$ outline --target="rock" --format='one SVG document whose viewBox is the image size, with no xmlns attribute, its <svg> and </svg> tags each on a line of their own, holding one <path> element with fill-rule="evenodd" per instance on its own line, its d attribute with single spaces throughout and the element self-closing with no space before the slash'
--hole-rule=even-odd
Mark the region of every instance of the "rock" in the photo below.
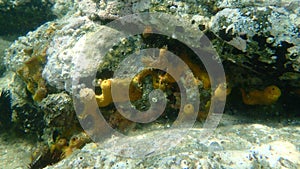
<svg viewBox="0 0 300 169">
<path fill-rule="evenodd" d="M 3 62 L 4 57 L 4 53 L 5 49 L 9 47 L 9 46 L 12 42 L 5 40 L 0 37 L 0 76 L 2 76 L 2 75 L 5 71 L 5 66 Z"/>
<path fill-rule="evenodd" d="M 170 150 L 157 155 L 155 152 L 147 157 L 142 156 L 138 158 L 127 158 L 115 152 L 111 152 L 107 149 L 102 147 L 113 140 L 109 139 L 98 145 L 94 143 L 87 144 L 84 148 L 79 151 L 74 153 L 70 158 L 64 160 L 53 166 L 48 166 L 47 169 L 64 168 L 68 166 L 82 168 L 87 167 L 104 168 L 108 168 L 112 167 L 117 168 L 199 168 L 252 168 L 260 167 L 265 168 L 300 168 L 299 160 L 300 156 L 299 148 L 300 144 L 296 141 L 300 135 L 298 126 L 292 126 L 279 128 L 274 128 L 259 124 L 253 124 L 251 125 L 244 124 L 240 125 L 231 125 L 216 129 L 212 135 L 207 140 L 200 137 L 202 129 L 193 129 L 185 136 L 183 140 Z M 147 140 L 147 137 L 153 137 L 153 132 L 142 134 Z M 217 144 L 224 148 L 211 149 L 212 144 Z M 287 138 L 285 134 L 294 133 L 291 137 Z M 131 137 L 138 139 L 141 135 Z M 124 147 L 124 145 L 114 145 L 117 147 Z M 176 131 L 162 131 L 165 132 L 171 132 L 176 133 Z M 142 142 L 137 144 L 144 144 Z M 135 146 L 133 143 L 133 150 Z"/>
<path fill-rule="evenodd" d="M 234 47 L 234 50 L 238 50 L 235 54 L 225 53 L 220 56 L 225 60 L 230 60 L 237 64 L 241 65 L 247 63 L 253 66 L 251 67 L 260 72 L 264 69 L 268 69 L 268 71 L 277 74 L 281 73 L 281 78 L 292 80 L 292 78 L 289 74 L 289 72 L 297 72 L 298 79 L 300 70 L 299 67 L 299 53 L 300 47 L 299 28 L 300 20 L 295 18 L 299 13 L 296 11 L 300 9 L 290 10 L 284 7 L 266 6 L 259 7 L 249 6 L 238 8 L 225 8 L 212 17 L 210 29 L 216 35 L 230 45 Z M 254 62 L 258 61 L 258 62 L 255 69 Z M 226 46 L 222 49 L 225 50 Z"/>
<path fill-rule="evenodd" d="M 161 47 L 166 45 L 166 39 L 172 41 L 173 45 L 168 47 L 179 50 L 177 39 L 193 47 L 198 47 L 206 44 L 199 41 L 199 32 L 202 38 L 201 30 L 210 39 L 221 59 L 213 57 L 216 61 L 223 61 L 227 79 L 231 87 L 235 88 L 232 93 L 233 97 L 228 102 L 227 113 L 236 112 L 235 116 L 258 110 L 267 116 L 271 112 L 270 118 L 274 114 L 294 116 L 294 112 L 298 113 L 297 102 L 299 98 L 297 91 L 300 87 L 300 56 L 299 17 L 300 5 L 294 2 L 274 0 L 270 1 L 237 1 L 229 0 L 207 1 L 196 1 L 192 0 L 184 1 L 155 0 L 151 1 L 143 0 L 139 1 L 131 0 L 127 2 L 120 0 L 105 1 L 93 0 L 76 0 L 72 3 L 61 0 L 40 2 L 16 1 L 0 1 L 0 11 L 6 15 L 0 16 L 0 25 L 7 25 L 0 28 L 0 33 L 9 30 L 15 33 L 20 33 L 30 30 L 26 35 L 18 38 L 5 51 L 4 57 L 0 55 L 0 68 L 5 65 L 6 69 L 1 69 L 0 73 L 4 75 L 0 80 L 0 87 L 10 91 L 11 95 L 12 122 L 20 129 L 26 133 L 42 134 L 44 139 L 48 141 L 55 130 L 63 131 L 63 124 L 68 116 L 72 116 L 69 122 L 73 124 L 77 123 L 72 103 L 73 91 L 78 89 L 95 87 L 96 81 L 88 86 L 78 83 L 74 86 L 73 80 L 86 80 L 97 71 L 105 78 L 111 78 L 114 71 L 122 60 L 129 54 L 133 52 L 139 53 L 148 44 L 143 43 L 144 37 L 138 36 L 127 38 L 121 38 L 124 34 L 119 32 L 117 27 L 106 23 L 136 12 L 162 12 L 167 20 L 157 17 L 140 17 L 126 19 L 142 19 L 145 25 L 153 25 L 167 35 L 172 38 L 159 38 L 152 41 L 154 47 Z M 98 145 L 89 144 L 81 150 L 75 151 L 73 155 L 54 166 L 47 168 L 58 168 L 70 165 L 74 167 L 119 168 L 157 168 L 201 168 L 268 168 L 272 167 L 299 168 L 299 126 L 299 120 L 295 118 L 295 124 L 284 127 L 269 127 L 252 115 L 248 115 L 256 120 L 248 124 L 246 117 L 237 120 L 243 124 L 230 125 L 227 121 L 222 121 L 221 125 L 209 139 L 203 141 L 199 134 L 203 129 L 193 129 L 178 145 L 171 150 L 162 152 L 161 156 L 155 156 L 151 150 L 145 159 L 127 159 L 113 154 L 100 146 L 109 145 L 109 140 Z M 274 83 L 282 89 L 283 96 L 276 104 L 255 109 L 251 107 L 245 107 L 250 111 L 239 111 L 235 106 L 243 106 L 238 88 L 263 88 L 270 83 Z M 33 100 L 31 89 L 36 88 L 35 83 L 28 83 L 28 79 L 35 79 L 35 82 L 42 80 L 48 93 L 39 100 Z M 42 58 L 32 75 L 26 78 L 19 72 L 33 58 Z M 210 94 L 216 86 L 201 93 L 202 107 L 209 105 Z M 141 137 L 137 136 L 124 141 L 142 146 L 148 142 L 138 142 Z M 13 11 L 19 12 L 25 10 L 25 15 L 18 18 L 14 17 Z M 138 133 L 150 139 L 155 132 L 150 133 Z M 129 25 L 127 30 L 134 29 L 136 25 Z M 137 31 L 143 32 L 143 27 L 137 27 Z M 179 104 L 178 98 L 169 98 Z M 172 131 L 158 131 L 167 133 L 172 136 Z M 121 145 L 116 145 L 118 150 L 122 150 Z M 117 38 L 121 42 L 113 43 Z M 128 68 L 135 62 L 129 62 Z M 287 151 L 280 151 L 282 146 Z M 33 30 L 37 25 L 41 25 L 37 29 Z M 126 29 L 120 25 L 119 29 Z M 27 69 L 22 70 L 25 75 Z M 58 18 L 53 21 L 54 15 Z M 35 76 L 35 70 L 39 76 Z M 39 4 L 41 8 L 35 7 Z"/>
</svg>

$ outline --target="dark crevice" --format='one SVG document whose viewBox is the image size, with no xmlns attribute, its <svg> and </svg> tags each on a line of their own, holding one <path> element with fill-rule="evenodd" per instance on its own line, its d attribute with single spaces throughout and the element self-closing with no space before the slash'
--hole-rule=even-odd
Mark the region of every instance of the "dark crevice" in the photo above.
<svg viewBox="0 0 300 169">
<path fill-rule="evenodd" d="M 0 19 L 0 36 L 15 35 L 15 34 L 24 35 L 29 31 L 31 31 L 35 29 L 39 26 L 48 21 L 52 20 L 56 18 L 54 14 L 52 13 L 51 8 L 54 5 L 47 1 L 33 0 L 30 2 L 26 3 L 15 6 L 12 4 L 7 3 L 7 4 L 0 5 L 0 14 L 1 12 Z"/>
</svg>

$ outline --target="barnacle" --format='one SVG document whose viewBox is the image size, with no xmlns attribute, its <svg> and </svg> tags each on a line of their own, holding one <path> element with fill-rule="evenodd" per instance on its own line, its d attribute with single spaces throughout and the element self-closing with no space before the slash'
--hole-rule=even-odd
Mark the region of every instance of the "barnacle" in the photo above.
<svg viewBox="0 0 300 169">
<path fill-rule="evenodd" d="M 247 93 L 246 93 L 244 89 L 241 89 L 242 96 L 244 104 L 251 105 L 269 105 L 275 103 L 281 95 L 281 91 L 277 86 L 273 85 L 266 87 L 263 91 L 257 90 L 253 90 Z"/>
</svg>

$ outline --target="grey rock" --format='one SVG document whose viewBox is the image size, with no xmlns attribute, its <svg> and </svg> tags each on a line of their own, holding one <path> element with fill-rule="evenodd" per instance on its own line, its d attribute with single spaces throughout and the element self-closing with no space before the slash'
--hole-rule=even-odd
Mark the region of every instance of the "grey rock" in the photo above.
<svg viewBox="0 0 300 169">
<path fill-rule="evenodd" d="M 72 80 L 76 79 L 89 77 L 92 75 L 94 75 L 98 65 L 102 62 L 102 57 L 108 52 L 108 47 L 112 47 L 113 41 L 111 40 L 115 40 L 117 36 L 121 36 L 115 31 L 107 27 L 101 26 L 97 26 L 97 32 L 93 33 L 93 32 L 88 33 L 81 38 L 75 35 L 73 36 L 66 36 L 58 37 L 54 39 L 53 43 L 51 43 L 48 51 L 50 56 L 46 65 L 43 71 L 43 76 L 51 86 L 68 91 L 68 92 L 72 92 Z M 59 45 L 61 50 L 57 50 L 57 45 Z M 82 22 L 83 26 L 88 24 Z M 79 39 L 78 42 L 74 39 Z M 74 23 L 80 23 L 75 21 Z M 69 30 L 69 28 L 65 28 Z"/>
<path fill-rule="evenodd" d="M 9 47 L 9 45 L 13 42 L 9 41 L 8 41 L 0 37 L 0 77 L 5 71 L 5 66 L 3 62 L 4 58 L 4 53 L 5 49 Z"/>
<path fill-rule="evenodd" d="M 300 137 L 299 127 L 295 126 L 284 127 L 277 129 L 259 124 L 246 125 L 233 125 L 217 128 L 211 136 L 207 139 L 199 137 L 204 129 L 193 129 L 185 136 L 183 140 L 170 150 L 158 155 L 142 156 L 138 158 L 130 158 L 122 157 L 122 154 L 115 154 L 102 146 L 113 140 L 109 139 L 100 144 L 92 143 L 88 144 L 82 149 L 76 152 L 66 159 L 53 166 L 48 166 L 47 169 L 64 168 L 71 166 L 71 168 L 91 167 L 100 168 L 123 168 L 121 167 L 130 168 L 255 168 L 259 167 L 268 168 L 300 168 L 299 160 L 300 156 L 299 147 L 299 143 L 294 140 Z M 210 147 L 217 142 L 223 149 L 214 150 L 199 148 L 203 146 Z M 152 132 L 143 134 L 143 137 L 154 137 Z M 289 132 L 294 134 L 289 139 L 284 136 Z M 132 144 L 133 147 L 138 144 L 144 144 L 143 142 Z M 114 146 L 124 148 L 124 144 Z M 176 133 L 176 131 L 159 131 L 166 132 Z M 138 139 L 142 135 L 132 136 Z M 267 135 L 269 139 L 262 139 Z"/>
<path fill-rule="evenodd" d="M 24 131 L 35 131 L 37 126 L 42 130 L 46 127 L 44 136 L 49 139 L 52 131 L 56 127 L 60 127 L 66 116 L 74 115 L 71 98 L 73 90 L 86 87 L 77 82 L 78 86 L 74 86 L 73 82 L 82 78 L 88 78 L 93 75 L 101 62 L 104 66 L 99 71 L 106 68 L 115 68 L 121 58 L 121 51 L 131 52 L 140 47 L 138 41 L 142 38 L 135 38 L 133 43 L 120 39 L 125 44 L 120 51 L 116 51 L 116 55 L 109 54 L 107 55 L 119 57 L 104 58 L 116 39 L 124 35 L 115 29 L 105 26 L 107 22 L 135 12 L 157 11 L 172 15 L 176 18 L 163 22 L 156 18 L 150 18 L 145 21 L 151 25 L 155 25 L 171 37 L 185 42 L 190 45 L 197 47 L 197 38 L 193 38 L 202 30 L 211 36 L 211 40 L 224 61 L 232 62 L 235 67 L 247 67 L 247 70 L 255 71 L 259 74 L 269 73 L 276 78 L 280 75 L 278 83 L 299 87 L 300 69 L 299 5 L 295 2 L 282 1 L 276 0 L 259 3 L 252 1 L 236 1 L 230 0 L 208 1 L 169 1 L 165 0 L 141 1 L 130 0 L 125 2 L 121 0 L 108 1 L 88 0 L 69 2 L 58 0 L 53 2 L 52 11 L 59 19 L 45 23 L 25 36 L 19 38 L 6 50 L 4 58 L 0 65 L 6 65 L 5 79 L 0 79 L 1 88 L 8 88 L 12 94 L 13 118 Z M 150 150 L 149 157 L 141 158 L 126 158 L 115 155 L 102 146 L 109 145 L 111 140 L 107 140 L 99 145 L 91 144 L 86 145 L 82 150 L 77 150 L 68 158 L 55 165 L 46 168 L 82 168 L 86 167 L 105 168 L 249 168 L 299 168 L 299 127 L 293 126 L 276 128 L 258 124 L 247 124 L 244 120 L 238 119 L 244 123 L 240 125 L 226 126 L 227 122 L 223 120 L 222 124 L 208 140 L 203 140 L 199 135 L 203 129 L 193 129 L 176 147 L 169 151 L 165 151 L 159 156 L 154 156 Z M 33 102 L 27 92 L 25 83 L 16 73 L 33 54 L 27 51 L 35 51 L 40 52 L 46 49 L 47 61 L 43 66 L 42 74 L 52 92 L 40 103 Z M 261 85 L 266 82 L 259 77 L 245 78 L 238 68 L 230 69 L 229 74 L 238 77 L 234 83 L 243 84 L 245 80 L 249 81 L 249 85 Z M 121 145 L 116 145 L 115 149 L 121 152 L 123 145 L 127 143 L 137 143 L 141 148 L 145 142 L 139 141 L 139 136 L 124 141 Z M 154 133 L 143 133 L 144 138 L 152 138 Z M 12 7 L 12 1 L 1 1 L 0 4 L 7 4 Z M 177 31 L 171 26 L 177 26 L 181 31 Z M 157 140 L 159 146 L 165 140 Z M 297 119 L 294 124 L 299 124 Z M 4 9 L 1 5 L 0 11 Z"/>
<path fill-rule="evenodd" d="M 291 11 L 283 7 L 277 7 L 273 6 L 265 7 L 248 7 L 242 8 L 226 8 L 217 13 L 212 19 L 210 29 L 218 36 L 234 47 L 243 52 L 249 53 L 249 56 L 258 55 L 261 62 L 269 63 L 269 64 L 273 63 L 271 56 L 274 56 L 274 59 L 280 59 L 279 56 L 287 59 L 283 64 L 287 64 L 286 62 L 290 62 L 295 71 L 299 72 L 298 66 L 299 62 L 297 61 L 300 41 L 298 27 L 300 23 L 300 19 L 296 19 L 299 13 Z M 260 46 L 264 53 L 262 53 L 251 51 L 255 44 L 265 46 Z M 287 45 L 285 48 L 286 52 L 282 55 L 279 55 L 276 48 L 280 49 L 280 48 L 284 49 L 283 45 Z M 261 40 L 265 40 L 265 42 L 261 42 L 256 38 L 261 38 Z M 241 38 L 241 35 L 248 38 Z M 237 62 L 240 60 L 233 58 Z M 284 31 L 287 33 L 282 33 Z"/>
</svg>

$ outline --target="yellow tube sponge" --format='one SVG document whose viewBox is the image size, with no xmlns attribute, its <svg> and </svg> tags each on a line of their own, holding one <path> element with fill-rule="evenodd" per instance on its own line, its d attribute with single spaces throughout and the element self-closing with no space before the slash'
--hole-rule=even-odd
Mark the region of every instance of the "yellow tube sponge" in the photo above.
<svg viewBox="0 0 300 169">
<path fill-rule="evenodd" d="M 107 80 L 103 80 L 100 84 L 100 86 L 102 90 L 102 94 L 100 95 L 95 95 L 95 97 L 99 107 L 104 107 L 108 105 L 112 102 L 111 87 L 111 80 L 109 79 Z"/>
<path fill-rule="evenodd" d="M 100 95 L 95 95 L 96 100 L 99 107 L 103 107 L 107 106 L 114 101 L 115 102 L 122 102 L 130 100 L 133 101 L 137 100 L 142 97 L 142 92 L 131 83 L 128 82 L 131 80 L 127 79 L 108 79 L 100 82 L 100 86 L 102 90 L 102 94 Z M 116 96 L 113 101 L 111 90 L 111 87 L 112 83 L 117 86 L 119 87 L 115 88 L 114 92 L 116 95 Z M 130 84 L 129 87 L 129 99 L 127 95 L 122 95 L 122 92 L 123 94 L 125 90 L 128 90 L 128 84 Z"/>
<path fill-rule="evenodd" d="M 263 91 L 257 90 L 249 91 L 251 92 L 247 93 L 243 90 L 245 89 L 241 89 L 242 97 L 244 104 L 251 105 L 269 105 L 275 103 L 281 95 L 281 91 L 277 86 L 273 85 L 266 87 Z"/>
</svg>

